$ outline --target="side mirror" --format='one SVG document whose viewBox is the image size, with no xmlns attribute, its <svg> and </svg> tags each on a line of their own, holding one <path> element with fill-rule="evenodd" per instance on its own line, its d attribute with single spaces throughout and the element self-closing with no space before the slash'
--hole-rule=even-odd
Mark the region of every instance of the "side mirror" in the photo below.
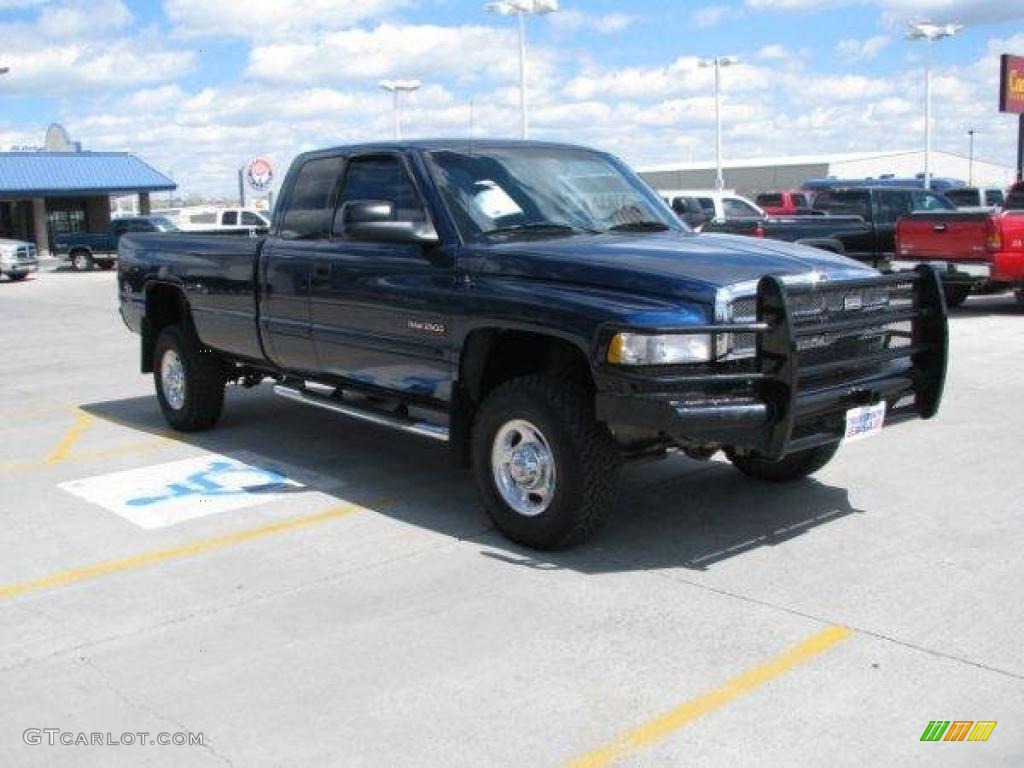
<svg viewBox="0 0 1024 768">
<path fill-rule="evenodd" d="M 396 221 L 393 202 L 364 200 L 347 202 L 342 206 L 341 215 L 344 232 L 350 238 L 374 242 L 405 244 L 415 244 L 423 246 L 435 245 L 439 243 L 439 236 L 432 225 L 425 221 Z"/>
</svg>

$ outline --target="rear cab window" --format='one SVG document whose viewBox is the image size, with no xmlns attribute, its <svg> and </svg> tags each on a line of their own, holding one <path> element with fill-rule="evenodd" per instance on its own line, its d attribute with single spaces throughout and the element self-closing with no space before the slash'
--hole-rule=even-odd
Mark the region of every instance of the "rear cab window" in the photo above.
<svg viewBox="0 0 1024 768">
<path fill-rule="evenodd" d="M 784 198 L 782 194 L 770 193 L 757 195 L 755 202 L 762 207 L 782 207 L 784 204 Z"/>
<path fill-rule="evenodd" d="M 860 216 L 867 221 L 871 221 L 870 198 L 870 192 L 858 190 L 847 190 L 845 191 L 823 191 L 816 196 L 814 204 L 815 209 L 831 215 L 853 215 Z"/>
<path fill-rule="evenodd" d="M 280 234 L 282 238 L 305 240 L 327 239 L 330 235 L 332 217 L 337 199 L 337 193 L 344 162 L 341 156 L 308 159 L 298 172 L 282 221 Z"/>
</svg>

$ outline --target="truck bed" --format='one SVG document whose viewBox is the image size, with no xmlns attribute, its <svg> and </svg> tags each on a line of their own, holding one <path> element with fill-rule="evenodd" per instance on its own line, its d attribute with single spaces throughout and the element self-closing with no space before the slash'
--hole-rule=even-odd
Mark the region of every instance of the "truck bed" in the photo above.
<svg viewBox="0 0 1024 768">
<path fill-rule="evenodd" d="M 122 236 L 119 251 L 121 264 L 120 289 L 122 297 L 133 297 L 123 303 L 124 320 L 132 330 L 140 331 L 147 276 L 159 274 L 162 282 L 181 287 L 192 311 L 193 320 L 201 339 L 212 348 L 247 359 L 261 361 L 265 359 L 257 323 L 258 296 L 256 274 L 263 238 L 229 237 L 222 235 L 183 233 L 139 233 Z"/>
</svg>

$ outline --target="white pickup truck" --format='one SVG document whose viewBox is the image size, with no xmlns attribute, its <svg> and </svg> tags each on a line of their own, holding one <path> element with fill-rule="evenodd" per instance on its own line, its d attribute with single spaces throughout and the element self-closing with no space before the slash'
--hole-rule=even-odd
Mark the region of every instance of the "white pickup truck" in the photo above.
<svg viewBox="0 0 1024 768">
<path fill-rule="evenodd" d="M 182 231 L 201 232 L 237 232 L 256 230 L 262 235 L 270 225 L 269 215 L 249 208 L 210 208 L 199 208 L 170 209 L 156 212 L 171 219 Z"/>
</svg>

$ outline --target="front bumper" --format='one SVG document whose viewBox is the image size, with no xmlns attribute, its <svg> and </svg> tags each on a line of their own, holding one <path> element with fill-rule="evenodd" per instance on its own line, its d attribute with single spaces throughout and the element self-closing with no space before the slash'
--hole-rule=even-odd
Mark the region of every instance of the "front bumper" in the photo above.
<svg viewBox="0 0 1024 768">
<path fill-rule="evenodd" d="M 597 418 L 613 427 L 628 427 L 656 433 L 683 447 L 723 447 L 773 458 L 842 439 L 847 409 L 886 401 L 886 426 L 917 418 L 930 418 L 936 413 L 943 393 L 948 351 L 946 313 L 941 282 L 935 271 L 923 266 L 914 272 L 848 281 L 823 289 L 864 290 L 890 289 L 907 293 L 907 302 L 869 313 L 836 318 L 825 314 L 809 319 L 795 319 L 791 307 L 793 297 L 822 289 L 809 286 L 786 286 L 773 276 L 760 280 L 756 323 L 711 326 L 689 329 L 692 333 L 754 333 L 757 337 L 757 355 L 745 370 L 710 367 L 699 372 L 659 377 L 605 370 L 600 377 L 596 404 Z M 841 334 L 854 334 L 885 327 L 884 340 L 874 350 L 825 360 L 813 358 L 800 348 L 803 341 Z M 666 332 L 688 332 L 683 327 Z"/>
<path fill-rule="evenodd" d="M 38 262 L 34 260 L 27 261 L 23 260 L 15 262 L 4 262 L 0 263 L 0 272 L 6 274 L 23 275 L 38 271 Z"/>
</svg>

